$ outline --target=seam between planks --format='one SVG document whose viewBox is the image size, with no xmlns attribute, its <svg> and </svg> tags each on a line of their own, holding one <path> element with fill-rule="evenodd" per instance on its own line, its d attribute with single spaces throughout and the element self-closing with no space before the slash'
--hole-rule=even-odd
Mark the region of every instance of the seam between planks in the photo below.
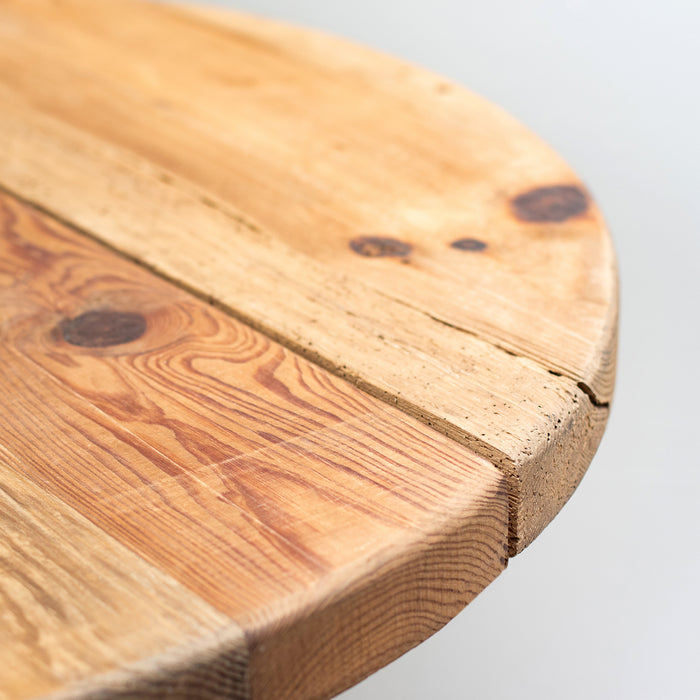
<svg viewBox="0 0 700 700">
<path fill-rule="evenodd" d="M 308 361 L 351 384 L 372 397 L 397 408 L 404 413 L 460 444 L 492 463 L 506 478 L 509 505 L 508 524 L 510 546 L 509 557 L 517 553 L 516 519 L 520 500 L 521 482 L 517 472 L 515 460 L 475 434 L 452 425 L 446 420 L 412 402 L 393 395 L 360 376 L 350 374 L 319 353 L 297 342 L 245 313 L 190 284 L 127 252 L 93 232 L 79 225 L 48 207 L 20 193 L 0 181 L 0 192 L 45 215 L 117 255 L 233 318 Z M 457 330 L 476 337 L 498 351 L 535 364 L 541 369 L 571 382 L 571 388 L 580 390 L 592 406 L 609 410 L 609 402 L 600 402 L 588 385 L 548 368 L 539 360 L 519 355 L 503 348 L 493 341 L 474 332 L 445 322 L 420 309 L 415 309 L 435 322 L 452 327 Z M 204 204 L 228 216 L 228 212 L 220 208 L 211 200 L 206 200 Z M 255 229 L 252 223 L 235 218 L 236 223 Z M 412 308 L 410 304 L 399 300 L 403 304 Z"/>
</svg>

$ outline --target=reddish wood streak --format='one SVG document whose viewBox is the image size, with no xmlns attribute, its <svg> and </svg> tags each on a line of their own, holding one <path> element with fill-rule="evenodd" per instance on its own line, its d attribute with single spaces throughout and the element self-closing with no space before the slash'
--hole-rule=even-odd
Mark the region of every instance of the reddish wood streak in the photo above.
<svg viewBox="0 0 700 700">
<path fill-rule="evenodd" d="M 385 535 L 421 521 L 466 484 L 479 481 L 472 454 L 226 316 L 46 218 L 0 197 L 0 272 L 7 268 L 12 287 L 0 290 L 0 302 L 9 310 L 0 351 L 0 364 L 14 369 L 0 377 L 0 392 L 11 397 L 13 410 L 2 412 L 4 434 L 46 490 L 62 498 L 111 535 L 175 577 L 228 615 L 289 593 L 345 564 L 355 542 L 378 547 Z M 341 511 L 344 548 L 331 543 L 324 533 Z M 75 352 L 71 346 L 99 348 L 139 339 L 127 352 Z M 56 324 L 58 310 L 66 317 Z M 51 460 L 43 453 L 49 443 Z"/>
</svg>

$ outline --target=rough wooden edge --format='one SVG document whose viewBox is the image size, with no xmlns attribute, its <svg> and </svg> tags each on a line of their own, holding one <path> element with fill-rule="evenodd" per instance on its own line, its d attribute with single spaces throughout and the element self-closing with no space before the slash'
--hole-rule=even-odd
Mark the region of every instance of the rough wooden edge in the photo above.
<svg viewBox="0 0 700 700">
<path fill-rule="evenodd" d="M 485 485 L 478 494 L 458 494 L 446 510 L 423 528 L 390 544 L 361 570 L 338 571 L 309 593 L 306 601 L 281 608 L 278 616 L 259 626 L 254 619 L 242 622 L 250 644 L 251 694 L 257 700 L 296 700 L 331 697 L 359 682 L 423 641 L 443 627 L 507 566 L 507 498 L 505 482 L 501 476 L 494 486 Z M 329 620 L 336 622 L 330 629 Z"/>
</svg>

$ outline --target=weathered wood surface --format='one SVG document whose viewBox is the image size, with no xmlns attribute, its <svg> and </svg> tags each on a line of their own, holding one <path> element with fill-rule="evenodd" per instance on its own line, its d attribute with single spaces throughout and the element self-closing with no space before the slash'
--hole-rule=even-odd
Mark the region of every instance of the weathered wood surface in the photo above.
<svg viewBox="0 0 700 700">
<path fill-rule="evenodd" d="M 0 633 L 0 697 L 4 700 L 51 695 L 60 690 L 69 697 L 107 689 L 114 697 L 151 690 L 154 697 L 162 697 L 165 687 L 175 687 L 198 697 L 247 696 L 247 651 L 242 629 L 158 568 L 153 567 L 42 488 L 16 472 L 19 459 L 0 446 Z"/>
<path fill-rule="evenodd" d="M 505 114 L 479 98 L 429 73 L 320 34 L 227 12 L 118 0 L 3 0 L 0 5 L 0 501 L 3 535 L 0 577 L 0 668 L 0 696 L 140 696 L 322 698 L 347 687 L 438 629 L 504 568 L 506 559 L 535 538 L 576 488 L 602 437 L 613 389 L 617 316 L 617 279 L 610 238 L 589 193 L 557 155 Z"/>
<path fill-rule="evenodd" d="M 0 520 L 3 530 L 0 581 L 0 669 L 0 698 L 19 698 L 64 692 L 70 697 L 161 697 L 167 688 L 176 697 L 310 698 L 328 696 L 352 684 L 436 631 L 506 566 L 507 496 L 503 475 L 483 458 L 285 349 L 232 318 L 8 196 L 0 196 Z"/>
<path fill-rule="evenodd" d="M 508 476 L 511 502 L 511 554 L 525 547 L 563 506 L 588 466 L 606 424 L 614 374 L 617 303 L 614 256 L 605 226 L 588 193 L 560 158 L 507 115 L 466 91 L 421 70 L 318 34 L 251 18 L 124 0 L 5 0 L 0 11 L 0 184 L 218 305 L 288 347 L 485 456 Z"/>
</svg>

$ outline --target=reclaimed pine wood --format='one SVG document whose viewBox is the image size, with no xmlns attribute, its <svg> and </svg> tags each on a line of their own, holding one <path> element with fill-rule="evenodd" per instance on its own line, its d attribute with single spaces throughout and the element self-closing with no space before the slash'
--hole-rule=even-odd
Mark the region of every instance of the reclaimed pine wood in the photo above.
<svg viewBox="0 0 700 700">
<path fill-rule="evenodd" d="M 247 697 L 247 650 L 242 629 L 158 568 L 153 567 L 56 498 L 15 471 L 19 460 L 0 446 L 0 564 L 0 699 L 5 700 L 28 697 L 56 696 L 58 690 L 70 698 L 106 689 L 114 697 L 144 690 L 160 698 L 168 686 L 197 697 Z"/>
<path fill-rule="evenodd" d="M 483 458 L 287 350 L 229 316 L 9 196 L 0 197 L 0 521 L 3 531 L 0 577 L 0 669 L 0 697 L 146 697 L 321 698 L 339 692 L 426 638 L 452 617 L 506 566 L 508 496 L 503 475 Z"/>
<path fill-rule="evenodd" d="M 617 319 L 617 286 L 614 255 L 608 233 L 591 196 L 559 157 L 511 118 L 474 95 L 424 71 L 320 34 L 239 15 L 123 0 L 5 0 L 0 8 L 0 184 L 220 307 L 289 348 L 487 457 L 507 475 L 510 497 L 510 551 L 515 554 L 533 540 L 573 492 L 595 452 L 606 423 L 613 386 Z"/>
<path fill-rule="evenodd" d="M 602 438 L 613 390 L 617 321 L 617 280 L 611 240 L 591 196 L 561 159 L 511 118 L 468 92 L 417 68 L 316 33 L 227 12 L 124 0 L 3 0 L 0 7 L 0 516 L 2 525 L 1 614 L 0 697 L 187 697 L 322 698 L 346 688 L 434 632 L 495 577 L 548 523 L 575 489 Z"/>
</svg>

